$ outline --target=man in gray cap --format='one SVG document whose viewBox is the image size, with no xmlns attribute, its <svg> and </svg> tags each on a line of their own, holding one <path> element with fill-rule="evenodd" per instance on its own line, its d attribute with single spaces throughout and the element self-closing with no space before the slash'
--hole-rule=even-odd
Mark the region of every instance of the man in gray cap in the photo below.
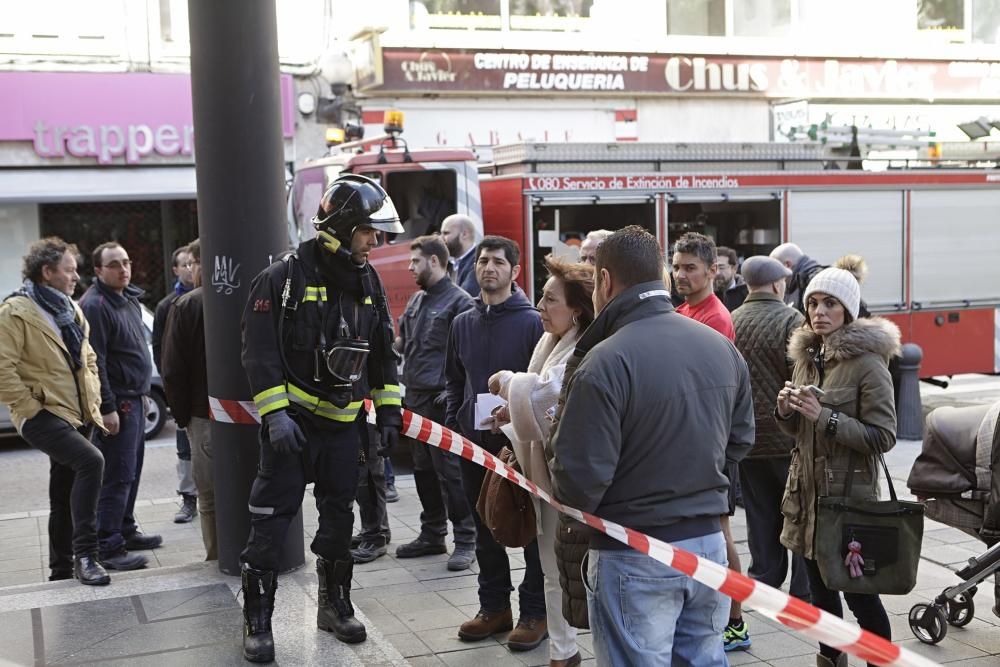
<svg viewBox="0 0 1000 667">
<path fill-rule="evenodd" d="M 753 256 L 743 263 L 742 274 L 750 290 L 746 302 L 732 313 L 736 345 L 748 364 L 753 395 L 756 429 L 754 448 L 740 463 L 740 477 L 748 530 L 748 539 L 752 562 L 748 570 L 749 576 L 777 588 L 784 582 L 788 568 L 788 552 L 779 541 L 782 525 L 780 506 L 788 472 L 794 442 L 779 431 L 773 417 L 777 393 L 791 376 L 786 354 L 789 335 L 803 323 L 803 315 L 783 302 L 787 277 L 793 273 L 779 261 L 766 256 Z M 790 592 L 801 599 L 809 600 L 809 587 L 801 556 L 793 556 Z"/>
</svg>

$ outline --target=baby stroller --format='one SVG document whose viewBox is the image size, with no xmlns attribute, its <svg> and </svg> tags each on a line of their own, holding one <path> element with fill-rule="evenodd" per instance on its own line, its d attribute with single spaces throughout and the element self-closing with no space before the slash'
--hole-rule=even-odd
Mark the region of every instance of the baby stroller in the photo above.
<svg viewBox="0 0 1000 667">
<path fill-rule="evenodd" d="M 907 484 L 913 494 L 926 502 L 925 516 L 958 529 L 984 542 L 990 548 L 979 556 L 969 559 L 968 565 L 956 573 L 963 582 L 947 588 L 929 604 L 920 603 L 912 607 L 909 614 L 909 625 L 915 636 L 924 643 L 936 644 L 946 636 L 948 625 L 959 627 L 967 625 L 974 618 L 976 586 L 991 575 L 995 576 L 993 614 L 1000 615 L 1000 479 L 1000 401 L 991 405 L 937 408 L 928 415 L 921 453 L 912 466 Z"/>
</svg>

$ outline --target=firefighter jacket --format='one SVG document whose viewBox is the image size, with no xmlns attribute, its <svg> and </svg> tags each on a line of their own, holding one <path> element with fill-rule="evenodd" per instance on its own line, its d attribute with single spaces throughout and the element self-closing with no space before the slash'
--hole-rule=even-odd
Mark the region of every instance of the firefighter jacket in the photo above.
<svg viewBox="0 0 1000 667">
<path fill-rule="evenodd" d="M 353 423 L 363 407 L 363 399 L 370 393 L 379 426 L 401 426 L 401 400 L 397 377 L 395 354 L 392 350 L 393 332 L 386 295 L 377 273 L 368 263 L 360 267 L 340 255 L 333 256 L 311 240 L 301 244 L 296 253 L 271 264 L 254 279 L 242 323 L 243 339 L 242 361 L 250 383 L 255 404 L 262 417 L 277 410 L 290 408 L 311 413 L 317 417 L 345 424 Z M 370 349 L 362 379 L 347 388 L 326 369 L 322 354 L 340 335 L 342 323 L 346 323 L 351 338 L 368 340 Z M 281 307 L 287 294 L 286 308 Z"/>
</svg>

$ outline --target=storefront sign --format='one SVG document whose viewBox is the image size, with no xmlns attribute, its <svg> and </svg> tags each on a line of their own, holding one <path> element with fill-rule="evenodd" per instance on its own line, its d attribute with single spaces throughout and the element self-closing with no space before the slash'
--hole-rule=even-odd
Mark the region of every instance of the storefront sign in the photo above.
<svg viewBox="0 0 1000 667">
<path fill-rule="evenodd" d="M 0 141 L 31 141 L 36 154 L 41 158 L 91 157 L 103 165 L 121 162 L 135 164 L 150 156 L 193 156 L 194 148 L 190 76 L 184 74 L 10 72 L 0 73 L 0 98 L 6 102 L 0 108 Z M 293 84 L 290 76 L 282 76 L 281 84 L 283 137 L 294 136 Z"/>
<path fill-rule="evenodd" d="M 383 84 L 374 88 L 380 92 L 411 92 L 589 94 L 598 93 L 693 95 L 730 95 L 778 98 L 871 99 L 994 99 L 1000 96 L 1000 61 L 951 61 L 885 60 L 673 55 L 669 54 L 579 53 L 525 51 L 485 51 L 446 49 L 422 50 L 384 47 L 381 51 Z"/>
</svg>

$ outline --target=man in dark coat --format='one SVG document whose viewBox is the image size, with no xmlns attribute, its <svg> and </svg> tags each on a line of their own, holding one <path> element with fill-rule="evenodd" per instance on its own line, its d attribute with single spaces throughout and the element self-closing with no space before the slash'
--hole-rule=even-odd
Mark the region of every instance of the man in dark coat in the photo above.
<svg viewBox="0 0 1000 667">
<path fill-rule="evenodd" d="M 201 279 L 200 244 L 197 239 L 188 246 L 192 264 L 194 289 L 176 300 L 168 315 L 163 339 L 162 362 L 162 375 L 168 401 L 178 427 L 186 430 L 189 436 L 190 452 L 193 463 L 193 478 L 201 505 L 201 527 L 207 560 L 217 560 L 217 547 L 214 502 L 214 484 L 210 438 L 210 420 L 207 379 L 207 363 L 203 308 L 204 299 Z"/>
<path fill-rule="evenodd" d="M 716 295 L 730 312 L 742 305 L 748 294 L 748 288 L 742 275 L 737 272 L 739 267 L 738 256 L 735 250 L 724 246 L 718 246 L 716 250 L 716 265 L 717 271 L 714 281 L 714 289 Z"/>
<path fill-rule="evenodd" d="M 783 523 L 780 507 L 788 473 L 794 441 L 780 432 L 773 418 L 776 396 L 792 376 L 787 356 L 787 343 L 792 332 L 803 324 L 803 315 L 783 302 L 786 278 L 792 273 L 778 261 L 769 257 L 755 256 L 744 261 L 743 274 L 751 291 L 744 304 L 732 313 L 736 335 L 735 343 L 748 364 L 753 395 L 756 430 L 754 447 L 739 466 L 749 537 L 748 541 L 752 560 L 748 575 L 778 589 L 784 581 L 788 570 L 788 551 L 779 541 Z M 802 599 L 809 599 L 808 581 L 801 555 L 792 558 L 791 594 Z"/>
<path fill-rule="evenodd" d="M 101 561 L 107 569 L 130 570 L 145 567 L 147 558 L 128 551 L 157 548 L 163 543 L 159 535 L 145 535 L 138 531 L 133 514 L 144 460 L 145 438 L 144 400 L 150 389 L 152 362 L 147 345 L 139 300 L 142 290 L 130 284 L 132 264 L 126 251 L 119 243 L 109 242 L 100 245 L 94 250 L 92 258 L 96 279 L 80 300 L 80 305 L 91 327 L 90 342 L 97 354 L 99 375 L 101 382 L 101 414 L 106 432 L 96 433 L 95 442 L 105 458 L 104 478 L 98 508 L 98 527 Z"/>
</svg>

